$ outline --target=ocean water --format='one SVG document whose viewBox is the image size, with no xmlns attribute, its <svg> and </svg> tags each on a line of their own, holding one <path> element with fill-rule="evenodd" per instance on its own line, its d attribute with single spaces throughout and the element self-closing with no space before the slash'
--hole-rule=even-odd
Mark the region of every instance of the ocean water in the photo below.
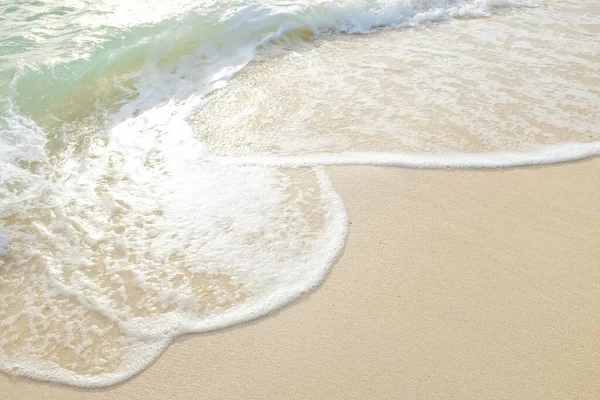
<svg viewBox="0 0 600 400">
<path fill-rule="evenodd" d="M 348 232 L 344 205 L 327 178 L 326 164 L 372 164 L 424 168 L 500 167 L 561 162 L 600 155 L 600 7 L 592 0 L 322 0 L 294 2 L 269 0 L 163 1 L 62 0 L 0 3 L 0 371 L 79 386 L 106 386 L 132 377 L 157 358 L 177 335 L 218 329 L 265 315 L 318 285 L 340 254 Z"/>
</svg>

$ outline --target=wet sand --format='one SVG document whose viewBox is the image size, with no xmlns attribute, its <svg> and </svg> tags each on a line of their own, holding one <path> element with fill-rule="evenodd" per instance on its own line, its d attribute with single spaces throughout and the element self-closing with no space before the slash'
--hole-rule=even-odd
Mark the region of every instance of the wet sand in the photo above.
<svg viewBox="0 0 600 400">
<path fill-rule="evenodd" d="M 351 399 L 446 398 L 467 399 L 495 398 L 594 399 L 600 397 L 600 158 L 580 162 L 542 167 L 495 170 L 418 170 L 361 166 L 327 168 L 334 184 L 344 201 L 350 220 L 350 234 L 342 257 L 320 287 L 284 309 L 256 321 L 221 331 L 179 338 L 149 369 L 123 384 L 100 390 L 85 390 L 0 375 L 0 392 L 3 399 L 245 399 Z"/>
</svg>

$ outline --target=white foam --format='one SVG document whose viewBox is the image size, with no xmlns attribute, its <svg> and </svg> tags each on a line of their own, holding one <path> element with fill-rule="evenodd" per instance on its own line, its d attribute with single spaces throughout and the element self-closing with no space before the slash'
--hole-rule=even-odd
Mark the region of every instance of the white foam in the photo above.
<svg viewBox="0 0 600 400">
<path fill-rule="evenodd" d="M 0 356 L 0 368 L 10 373 L 81 386 L 111 385 L 137 373 L 160 354 L 176 335 L 220 328 L 261 316 L 287 303 L 319 283 L 341 251 L 346 235 L 346 217 L 342 203 L 321 168 L 300 178 L 266 167 L 240 167 L 206 161 L 206 147 L 194 138 L 184 118 L 199 105 L 196 97 L 152 106 L 156 101 L 151 91 L 122 109 L 105 133 L 106 140 L 93 144 L 85 154 L 70 154 L 60 163 L 63 177 L 50 183 L 34 173 L 26 183 L 46 182 L 44 189 L 22 197 L 23 192 L 12 193 L 12 203 L 23 207 L 4 212 L 15 221 L 6 227 L 15 250 L 6 259 L 9 269 L 4 282 L 12 294 L 0 300 L 0 308 L 6 312 L 0 346 L 13 354 Z M 57 351 L 70 351 L 73 357 L 66 365 Z M 19 312 L 8 312 L 23 300 L 28 305 Z M 40 129 L 30 119 L 21 129 Z M 19 345 L 20 329 L 31 334 Z M 17 320 L 28 320 L 28 327 L 15 325 Z M 134 117 L 137 108 L 148 109 Z M 59 325 L 47 327 L 51 320 Z"/>
<path fill-rule="evenodd" d="M 600 155 L 600 142 L 591 142 L 587 143 L 564 143 L 553 145 L 541 145 L 532 151 L 479 153 L 480 154 L 466 153 L 424 154 L 407 153 L 363 152 L 352 152 L 332 154 L 317 154 L 298 156 L 272 156 L 264 155 L 253 157 L 219 157 L 213 156 L 209 158 L 216 162 L 238 165 L 256 165 L 278 167 L 303 167 L 329 165 L 372 165 L 428 169 L 457 168 L 500 168 L 524 166 L 552 164 L 579 160 Z"/>
</svg>

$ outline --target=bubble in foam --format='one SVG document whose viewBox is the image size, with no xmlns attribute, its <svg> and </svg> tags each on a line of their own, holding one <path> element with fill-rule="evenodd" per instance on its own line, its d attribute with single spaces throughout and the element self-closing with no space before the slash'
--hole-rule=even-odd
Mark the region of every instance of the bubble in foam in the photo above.
<svg viewBox="0 0 600 400">
<path fill-rule="evenodd" d="M 5 232 L 4 227 L 2 223 L 0 223 L 0 265 L 4 264 L 3 263 L 2 258 L 3 257 L 8 254 L 8 238 Z"/>
</svg>

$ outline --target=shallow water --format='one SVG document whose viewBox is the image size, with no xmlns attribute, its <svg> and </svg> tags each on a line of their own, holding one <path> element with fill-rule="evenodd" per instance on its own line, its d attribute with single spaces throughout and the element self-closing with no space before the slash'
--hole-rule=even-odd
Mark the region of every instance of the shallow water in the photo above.
<svg viewBox="0 0 600 400">
<path fill-rule="evenodd" d="M 282 2 L 230 1 L 196 2 L 184 1 L 151 3 L 64 1 L 0 5 L 0 367 L 1 371 L 82 386 L 102 386 L 119 382 L 145 368 L 179 334 L 211 330 L 256 318 L 284 305 L 320 282 L 341 252 L 348 228 L 343 203 L 331 187 L 322 165 L 341 163 L 389 164 L 416 167 L 497 167 L 564 161 L 600 154 L 600 83 L 599 8 L 594 2 L 430 1 L 344 1 Z"/>
<path fill-rule="evenodd" d="M 505 11 L 503 15 L 483 19 L 452 21 L 431 29 L 389 30 L 373 33 L 368 36 L 349 35 L 321 38 L 279 56 L 267 58 L 250 65 L 237 75 L 227 88 L 214 93 L 192 125 L 214 155 L 302 155 L 310 153 L 372 152 L 437 153 L 460 152 L 471 153 L 532 150 L 541 144 L 555 144 L 567 142 L 592 142 L 600 140 L 600 65 L 598 58 L 599 47 L 594 41 L 594 18 L 580 10 L 557 11 L 549 7 Z"/>
</svg>

